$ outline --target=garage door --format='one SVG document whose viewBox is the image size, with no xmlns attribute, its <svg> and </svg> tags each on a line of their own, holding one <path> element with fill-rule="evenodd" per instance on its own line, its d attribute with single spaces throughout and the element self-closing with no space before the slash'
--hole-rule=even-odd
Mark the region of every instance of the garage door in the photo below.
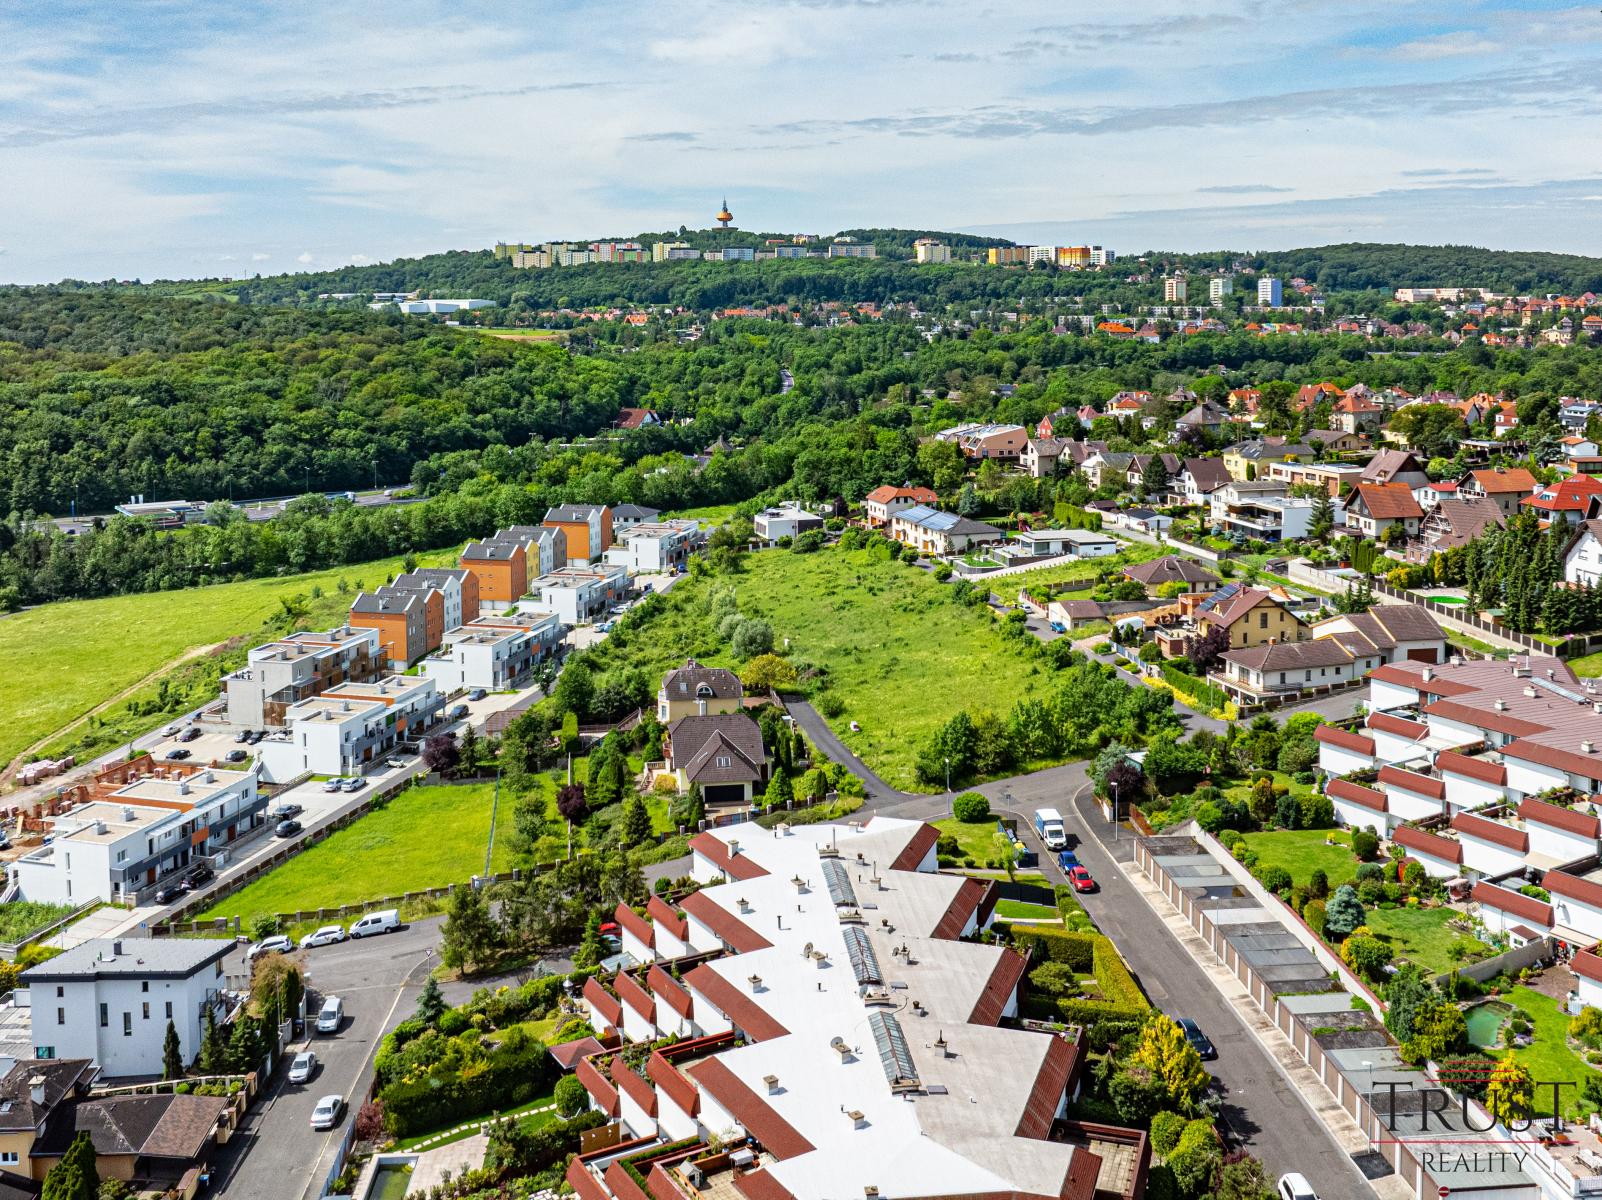
<svg viewBox="0 0 1602 1200">
<path fill-rule="evenodd" d="M 745 788 L 741 785 L 735 784 L 709 785 L 703 792 L 704 802 L 709 806 L 739 805 L 745 803 Z"/>
<path fill-rule="evenodd" d="M 1407 658 L 1411 661 L 1417 661 L 1434 664 L 1438 662 L 1438 651 L 1434 648 L 1425 648 L 1421 649 L 1412 649 L 1407 652 Z"/>
</svg>

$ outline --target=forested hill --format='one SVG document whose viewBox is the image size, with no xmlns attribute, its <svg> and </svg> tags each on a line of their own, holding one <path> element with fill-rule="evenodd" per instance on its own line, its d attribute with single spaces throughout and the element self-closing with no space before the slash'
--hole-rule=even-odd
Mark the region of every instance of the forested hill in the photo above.
<svg viewBox="0 0 1602 1200">
<path fill-rule="evenodd" d="M 1248 263 L 1283 278 L 1303 277 L 1328 292 L 1437 286 L 1470 286 L 1517 294 L 1602 292 L 1602 258 L 1534 251 L 1498 251 L 1468 246 L 1426 246 L 1371 243 L 1350 243 L 1270 253 L 1248 258 Z"/>
</svg>

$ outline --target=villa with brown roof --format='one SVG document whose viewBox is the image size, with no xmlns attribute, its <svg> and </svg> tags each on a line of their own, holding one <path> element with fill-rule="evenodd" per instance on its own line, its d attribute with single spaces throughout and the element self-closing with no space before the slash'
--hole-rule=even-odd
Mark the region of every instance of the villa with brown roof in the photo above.
<svg viewBox="0 0 1602 1200">
<path fill-rule="evenodd" d="M 1346 505 L 1346 524 L 1366 537 L 1381 539 L 1398 525 L 1406 536 L 1411 537 L 1417 534 L 1423 513 L 1411 489 L 1404 482 L 1383 483 L 1359 483 L 1353 488 Z"/>
</svg>

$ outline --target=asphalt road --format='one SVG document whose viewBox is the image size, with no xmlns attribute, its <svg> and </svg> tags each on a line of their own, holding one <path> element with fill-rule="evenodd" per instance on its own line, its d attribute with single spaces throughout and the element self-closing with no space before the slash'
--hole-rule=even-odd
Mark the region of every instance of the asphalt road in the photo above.
<svg viewBox="0 0 1602 1200">
<path fill-rule="evenodd" d="M 260 1101 L 252 1107 L 240 1132 L 221 1150 L 213 1178 L 218 1194 L 241 1200 L 296 1200 L 317 1196 L 333 1162 L 335 1152 L 372 1080 L 372 1059 L 384 1034 L 411 1015 L 428 970 L 436 963 L 440 918 L 413 923 L 391 934 L 302 952 L 309 989 L 317 1000 L 333 994 L 343 999 L 346 1015 L 343 1029 L 335 1036 L 311 1032 L 291 1044 Z M 320 1133 L 310 1129 L 310 1115 L 319 1098 L 336 1092 L 346 1099 L 346 1109 L 336 1129 Z M 288 1057 L 308 1046 L 316 1053 L 319 1065 L 308 1085 L 286 1083 Z M 227 961 L 228 972 L 243 971 L 242 951 Z"/>
</svg>

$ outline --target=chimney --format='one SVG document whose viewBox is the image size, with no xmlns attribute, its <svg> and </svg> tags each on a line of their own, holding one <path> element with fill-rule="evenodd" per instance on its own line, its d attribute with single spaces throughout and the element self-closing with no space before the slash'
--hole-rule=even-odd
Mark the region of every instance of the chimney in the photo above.
<svg viewBox="0 0 1602 1200">
<path fill-rule="evenodd" d="M 846 1114 L 853 1124 L 854 1129 L 863 1129 L 866 1125 L 866 1117 L 860 1110 L 851 1110 Z M 869 1184 L 864 1190 L 867 1196 L 877 1196 L 878 1188 Z"/>
<path fill-rule="evenodd" d="M 30 1078 L 29 1083 L 31 1100 L 36 1105 L 43 1107 L 45 1103 L 46 1089 L 46 1080 L 44 1076 L 35 1075 Z"/>
<path fill-rule="evenodd" d="M 1433 670 L 1429 667 L 1425 667 L 1421 673 L 1421 679 L 1426 682 L 1434 679 L 1435 676 Z"/>
<path fill-rule="evenodd" d="M 94 831 L 96 835 L 104 836 L 107 830 L 106 823 L 102 820 L 96 820 L 94 827 Z"/>
<path fill-rule="evenodd" d="M 120 957 L 123 953 L 123 941 L 119 939 L 112 942 L 112 953 L 113 957 Z"/>
<path fill-rule="evenodd" d="M 187 780 L 180 780 L 177 789 L 179 795 L 187 795 L 190 791 L 189 785 Z"/>
<path fill-rule="evenodd" d="M 748 982 L 754 994 L 761 991 L 762 980 L 759 975 L 754 974 L 748 977 Z"/>
<path fill-rule="evenodd" d="M 1536 688 L 1531 685 L 1526 685 L 1523 690 L 1523 695 L 1527 698 L 1537 698 L 1539 694 Z"/>
<path fill-rule="evenodd" d="M 743 896 L 737 900 L 737 906 L 739 911 L 742 915 L 749 914 L 752 910 L 748 901 Z"/>
<path fill-rule="evenodd" d="M 1496 698 L 1493 704 L 1493 708 L 1497 711 L 1505 711 L 1506 707 L 1505 699 L 1500 698 Z"/>
<path fill-rule="evenodd" d="M 736 856 L 739 852 L 740 844 L 738 840 L 731 839 L 727 844 L 727 848 L 728 852 L 731 857 Z"/>
<path fill-rule="evenodd" d="M 943 1030 L 938 1034 L 933 1046 L 940 1052 L 942 1058 L 949 1058 L 949 1045 L 943 1034 Z"/>
<path fill-rule="evenodd" d="M 837 1053 L 842 1064 L 848 1062 L 852 1053 L 850 1046 L 841 1038 L 837 1036 L 832 1039 L 830 1044 L 832 1049 Z"/>
<path fill-rule="evenodd" d="M 769 1095 L 775 1095 L 779 1093 L 780 1089 L 778 1076 L 770 1074 L 764 1077 L 764 1081 Z"/>
<path fill-rule="evenodd" d="M 1595 745 L 1591 740 L 1583 740 L 1580 744 L 1581 752 L 1585 754 L 1589 754 L 1594 753 Z"/>
</svg>

